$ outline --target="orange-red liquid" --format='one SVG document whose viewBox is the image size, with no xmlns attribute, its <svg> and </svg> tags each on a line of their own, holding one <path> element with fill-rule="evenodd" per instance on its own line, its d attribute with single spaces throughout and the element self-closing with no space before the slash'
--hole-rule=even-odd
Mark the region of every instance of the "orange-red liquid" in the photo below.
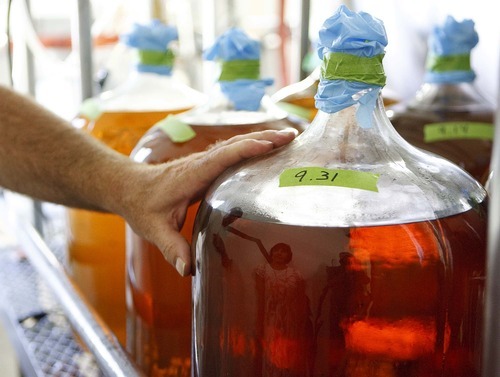
<svg viewBox="0 0 500 377">
<path fill-rule="evenodd" d="M 468 172 L 477 180 L 484 185 L 488 177 L 493 141 L 486 139 L 462 139 L 460 138 L 428 142 L 424 141 L 424 127 L 429 124 L 436 123 L 457 121 L 464 122 L 477 122 L 493 124 L 493 112 L 487 112 L 447 111 L 443 110 L 433 112 L 414 109 L 399 110 L 396 106 L 394 115 L 390 115 L 390 120 L 397 131 L 406 141 L 415 146 L 439 155 L 455 163 Z"/>
<path fill-rule="evenodd" d="M 288 377 L 480 377 L 483 305 L 486 250 L 486 204 L 467 212 L 433 221 L 395 225 L 347 228 L 302 227 L 247 220 L 243 218 L 223 224 L 222 220 L 226 214 L 203 204 L 199 213 L 199 227 L 196 231 L 196 257 L 197 269 L 194 281 L 194 311 L 195 356 L 193 367 L 195 376 Z"/>
<path fill-rule="evenodd" d="M 130 231 L 126 231 L 130 246 L 127 250 L 127 298 L 129 331 L 127 337 L 127 349 L 138 364 L 148 376 L 167 376 L 186 377 L 191 375 L 191 279 L 181 277 L 165 259 L 157 248 Z M 191 125 L 197 136 L 186 143 L 173 143 L 162 130 L 151 130 L 135 150 L 134 155 L 136 160 L 153 164 L 159 163 L 204 150 L 211 144 L 240 134 L 269 129 L 283 129 L 293 127 L 301 130 L 300 125 L 286 120 L 271 121 L 273 122 L 246 125 L 214 126 Z M 199 202 L 188 208 L 188 213 L 181 233 L 190 242 L 193 226 Z"/>
<path fill-rule="evenodd" d="M 70 237 L 68 241 L 67 270 L 73 281 L 106 324 L 114 333 L 123 345 L 125 345 L 126 312 L 125 297 L 125 223 L 119 216 L 83 210 L 69 209 L 68 216 Z M 77 127 L 81 127 L 86 131 L 112 148 L 128 156 L 142 136 L 152 125 L 166 117 L 170 112 L 108 112 L 103 114 L 95 121 L 89 121 L 84 118 L 77 118 L 73 122 Z"/>
</svg>

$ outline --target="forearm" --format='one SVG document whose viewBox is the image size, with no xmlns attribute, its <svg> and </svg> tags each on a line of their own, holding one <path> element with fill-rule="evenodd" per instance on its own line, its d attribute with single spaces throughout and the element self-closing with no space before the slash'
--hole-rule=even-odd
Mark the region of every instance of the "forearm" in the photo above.
<svg viewBox="0 0 500 377">
<path fill-rule="evenodd" d="M 0 86 L 0 186 L 43 200 L 83 208 L 105 210 L 114 210 L 115 202 L 119 200 L 128 170 L 135 169 L 129 158 L 110 149 L 88 135 L 72 127 L 69 123 L 30 100 L 14 93 L 9 89 Z"/>
<path fill-rule="evenodd" d="M 218 143 L 207 151 L 193 154 L 167 163 L 153 165 L 136 163 L 128 157 L 115 151 L 28 99 L 0 86 L 0 186 L 42 200 L 85 209 L 108 211 L 122 216 L 136 233 L 157 245 L 167 260 L 184 276 L 190 273 L 192 269 L 189 245 L 180 233 L 188 206 L 202 197 L 209 186 L 225 169 L 246 159 L 261 155 L 290 142 L 295 137 L 295 132 L 287 131 L 278 132 L 270 130 L 242 135 Z"/>
</svg>

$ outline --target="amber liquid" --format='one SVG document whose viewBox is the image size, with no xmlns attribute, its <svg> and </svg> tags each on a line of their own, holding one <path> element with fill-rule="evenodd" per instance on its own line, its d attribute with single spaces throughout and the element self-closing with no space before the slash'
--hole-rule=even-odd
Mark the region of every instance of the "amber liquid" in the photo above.
<svg viewBox="0 0 500 377">
<path fill-rule="evenodd" d="M 127 272 L 127 298 L 129 331 L 127 337 L 127 348 L 136 362 L 148 376 L 167 376 L 186 377 L 191 375 L 191 279 L 181 277 L 164 258 L 157 248 L 130 231 L 127 235 L 129 242 Z M 136 160 L 153 164 L 161 163 L 176 158 L 204 150 L 210 145 L 237 135 L 269 129 L 283 129 L 292 127 L 302 131 L 300 125 L 285 119 L 264 123 L 244 125 L 216 126 L 191 125 L 196 134 L 196 138 L 184 143 L 173 143 L 162 130 L 151 130 L 135 150 L 134 155 Z M 199 202 L 189 207 L 181 234 L 190 242 Z M 148 150 L 147 157 L 141 161 L 140 156 L 145 155 L 142 150 Z"/>
<path fill-rule="evenodd" d="M 195 244 L 197 268 L 193 287 L 194 311 L 194 354 L 193 367 L 195 376 L 292 377 L 481 377 L 481 346 L 486 247 L 486 204 L 464 213 L 437 220 L 396 225 L 346 228 L 301 227 L 248 220 L 243 217 L 230 222 L 226 214 L 203 204 L 199 210 Z"/>
<path fill-rule="evenodd" d="M 68 273 L 79 289 L 101 318 L 114 333 L 121 343 L 125 345 L 126 314 L 125 293 L 125 223 L 119 216 L 83 210 L 69 209 L 68 218 L 70 237 L 68 246 L 67 265 Z M 79 127 L 83 121 L 83 129 L 112 148 L 126 155 L 130 154 L 133 148 L 142 136 L 151 126 L 173 112 L 109 112 L 103 114 L 95 121 L 89 121 L 84 118 L 76 118 L 73 123 Z"/>
<path fill-rule="evenodd" d="M 399 111 L 395 107 L 393 116 L 390 116 L 390 121 L 401 136 L 412 145 L 423 149 L 441 156 L 453 162 L 468 172 L 477 180 L 484 185 L 488 177 L 493 141 L 485 139 L 452 139 L 428 142 L 424 141 L 424 128 L 426 124 L 456 121 L 465 122 L 479 122 L 493 124 L 493 113 L 489 112 L 478 112 L 438 111 L 434 112 L 408 109 Z"/>
</svg>

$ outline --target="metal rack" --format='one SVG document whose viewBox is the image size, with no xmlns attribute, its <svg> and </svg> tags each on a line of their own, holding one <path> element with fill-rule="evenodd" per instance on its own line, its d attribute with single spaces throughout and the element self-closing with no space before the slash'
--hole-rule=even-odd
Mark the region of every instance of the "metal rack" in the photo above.
<svg viewBox="0 0 500 377">
<path fill-rule="evenodd" d="M 61 220 L 45 216 L 44 225 L 47 230 L 45 238 L 28 222 L 22 221 L 18 224 L 9 224 L 8 230 L 10 234 L 15 234 L 17 241 L 3 246 L 0 250 L 0 318 L 4 323 L 17 353 L 24 376 L 57 376 L 98 377 L 102 376 L 117 377 L 133 377 L 143 375 L 132 362 L 115 337 L 80 296 L 66 275 L 62 263 L 65 252 L 65 241 L 60 228 Z M 7 213 L 3 199 L 0 203 L 0 213 Z"/>
<path fill-rule="evenodd" d="M 23 374 L 27 377 L 32 376 L 102 376 L 92 355 L 81 347 L 75 340 L 69 323 L 37 272 L 25 257 L 17 249 L 2 250 L 0 257 L 0 293 L 1 307 L 0 314 L 16 351 Z"/>
</svg>

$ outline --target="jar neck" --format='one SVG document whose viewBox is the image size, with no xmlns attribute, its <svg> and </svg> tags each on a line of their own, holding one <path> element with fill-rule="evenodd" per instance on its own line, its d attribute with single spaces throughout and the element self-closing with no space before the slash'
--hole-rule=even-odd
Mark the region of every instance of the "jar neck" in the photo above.
<svg viewBox="0 0 500 377">
<path fill-rule="evenodd" d="M 138 72 L 155 74 L 161 76 L 171 76 L 175 59 L 174 53 L 169 49 L 162 51 L 158 51 L 141 49 L 137 49 L 138 62 L 135 66 L 135 70 Z"/>
<path fill-rule="evenodd" d="M 470 60 L 470 50 L 469 53 L 444 55 L 431 52 L 427 57 L 426 65 L 425 82 L 432 83 L 440 83 L 447 84 L 473 82 L 475 80 L 476 76 L 471 67 Z"/>
<path fill-rule="evenodd" d="M 371 119 L 369 127 L 362 126 L 357 115 L 359 104 L 348 107 L 334 113 L 329 113 L 319 110 L 314 120 L 298 138 L 303 144 L 327 146 L 329 158 L 337 161 L 341 164 L 354 164 L 363 163 L 376 165 L 397 159 L 394 155 L 399 148 L 394 148 L 394 144 L 401 144 L 401 147 L 408 147 L 407 143 L 400 137 L 387 117 L 381 94 L 379 94 Z M 317 152 L 311 149 L 311 153 Z"/>
</svg>

